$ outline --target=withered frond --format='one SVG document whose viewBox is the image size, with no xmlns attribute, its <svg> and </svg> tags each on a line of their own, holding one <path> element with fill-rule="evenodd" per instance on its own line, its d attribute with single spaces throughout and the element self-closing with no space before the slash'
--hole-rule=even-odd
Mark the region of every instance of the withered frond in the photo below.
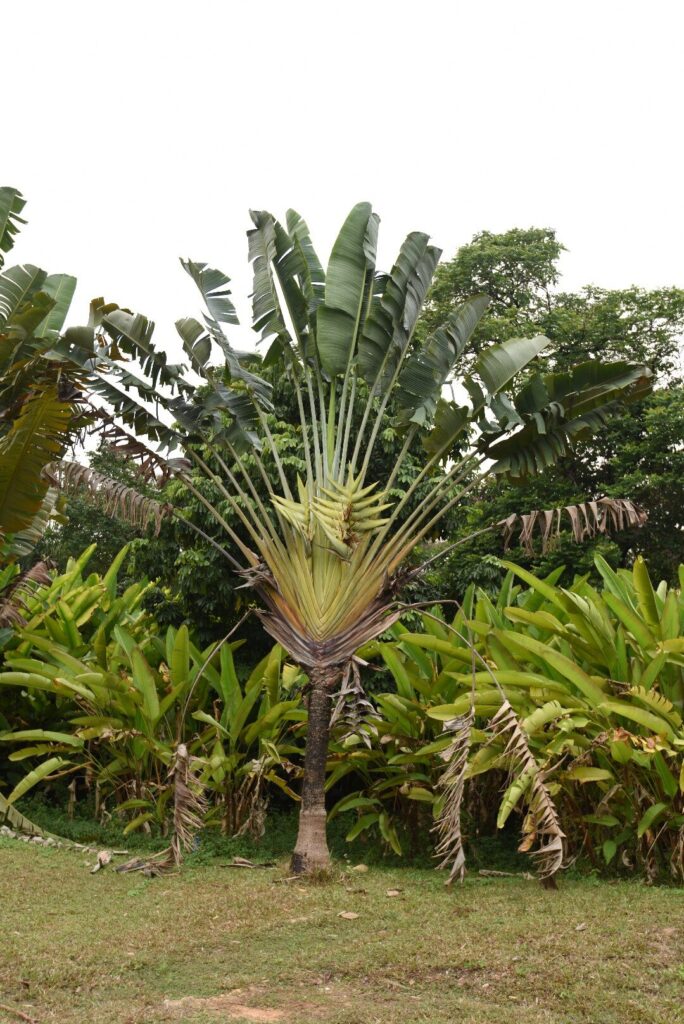
<svg viewBox="0 0 684 1024">
<path fill-rule="evenodd" d="M 174 760 L 169 772 L 169 777 L 173 784 L 174 791 L 173 804 L 174 808 L 173 823 L 173 833 L 170 849 L 173 864 L 178 867 L 182 861 L 184 852 L 191 848 L 197 833 L 203 826 L 203 818 L 206 811 L 206 801 L 203 786 L 195 771 L 194 764 L 195 759 L 190 756 L 186 746 L 181 743 L 177 748 Z"/>
<path fill-rule="evenodd" d="M 494 739 L 505 739 L 504 757 L 508 759 L 510 783 L 499 811 L 498 823 L 500 828 L 521 797 L 527 801 L 528 812 L 523 825 L 523 839 L 519 849 L 523 852 L 529 852 L 536 862 L 537 872 L 540 879 L 549 879 L 562 867 L 565 850 L 564 842 L 565 838 L 556 809 L 545 782 L 545 778 L 529 746 L 527 737 L 511 704 L 505 698 L 501 707 L 491 721 Z"/>
<path fill-rule="evenodd" d="M 172 507 L 142 494 L 134 488 L 108 477 L 89 467 L 76 463 L 65 461 L 50 464 L 46 471 L 59 485 L 62 490 L 85 492 L 100 505 L 106 514 L 122 519 L 137 529 L 144 530 L 151 519 L 155 524 L 155 536 L 159 533 L 162 520 Z"/>
<path fill-rule="evenodd" d="M 646 512 L 630 500 L 604 497 L 597 500 L 540 511 L 535 510 L 523 515 L 513 514 L 496 524 L 502 531 L 505 549 L 509 548 L 517 531 L 518 542 L 528 554 L 533 554 L 535 533 L 540 537 L 542 554 L 548 551 L 564 527 L 564 520 L 567 515 L 574 542 L 580 543 L 599 534 L 612 534 L 628 528 L 643 526 L 647 519 Z"/>
<path fill-rule="evenodd" d="M 372 740 L 368 728 L 363 728 L 364 724 L 373 728 L 373 723 L 381 720 L 373 704 L 368 699 L 362 683 L 359 666 L 368 664 L 355 656 L 345 667 L 340 687 L 336 695 L 336 702 L 331 716 L 330 727 L 338 727 L 339 739 L 343 740 L 352 735 L 358 736 L 369 749 L 372 745 Z"/>
<path fill-rule="evenodd" d="M 117 868 L 119 872 L 141 872 L 148 877 L 159 876 L 180 866 L 184 852 L 192 848 L 197 833 L 203 826 L 203 820 L 207 805 L 202 784 L 196 773 L 194 763 L 198 760 L 190 755 L 185 744 L 179 743 L 169 769 L 168 778 L 173 787 L 173 832 L 170 845 L 162 851 L 146 859 L 136 857 Z"/>
<path fill-rule="evenodd" d="M 474 720 L 474 707 L 472 703 L 468 713 L 452 721 L 448 726 L 454 734 L 453 741 L 440 756 L 447 762 L 439 783 L 444 792 L 444 804 L 434 830 L 439 833 L 439 841 L 434 855 L 442 858 L 436 870 L 451 869 L 445 885 L 451 884 L 457 877 L 462 883 L 465 873 L 465 855 L 463 849 L 461 826 L 461 812 L 472 727 Z"/>
</svg>

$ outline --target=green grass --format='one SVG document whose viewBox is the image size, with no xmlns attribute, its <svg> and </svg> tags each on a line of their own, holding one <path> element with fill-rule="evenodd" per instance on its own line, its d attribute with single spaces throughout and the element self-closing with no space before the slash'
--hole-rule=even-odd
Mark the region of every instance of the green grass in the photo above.
<svg viewBox="0 0 684 1024">
<path fill-rule="evenodd" d="M 684 1019 L 684 890 L 584 879 L 565 879 L 555 894 L 523 879 L 469 876 L 464 886 L 445 891 L 442 876 L 422 868 L 372 866 L 363 874 L 340 866 L 330 882 L 316 884 L 286 881 L 286 864 L 258 871 L 227 869 L 217 857 L 209 864 L 191 863 L 180 873 L 153 880 L 106 870 L 91 876 L 83 854 L 0 839 L 0 1022 L 16 1024 L 18 1011 L 41 1024 L 154 1024 L 177 1021 L 202 1024 L 230 1021 L 271 1020 L 291 1024 L 520 1024 L 677 1024 Z M 360 915 L 352 921 L 338 917 L 342 910 Z M 390 888 L 402 889 L 397 897 L 385 895 Z"/>
</svg>

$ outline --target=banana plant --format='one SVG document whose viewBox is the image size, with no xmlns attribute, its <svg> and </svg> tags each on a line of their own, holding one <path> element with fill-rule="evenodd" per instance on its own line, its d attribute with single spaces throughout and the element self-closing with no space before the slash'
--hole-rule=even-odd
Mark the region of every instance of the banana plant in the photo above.
<svg viewBox="0 0 684 1024">
<path fill-rule="evenodd" d="M 69 439 L 78 427 L 77 407 L 78 389 L 74 383 L 74 374 L 52 352 L 52 346 L 63 327 L 76 286 L 76 278 L 65 274 L 50 275 L 36 266 L 25 264 L 3 269 L 4 253 L 10 251 L 20 224 L 25 201 L 16 189 L 0 187 L 0 391 L 0 535 L 18 535 L 27 530 L 36 532 L 46 521 L 58 495 L 43 472 L 45 466 L 61 455 Z M 20 540 L 15 554 L 25 554 Z"/>
<path fill-rule="evenodd" d="M 79 430 L 95 420 L 111 432 L 103 413 L 89 403 L 83 389 L 86 377 L 79 366 L 60 357 L 54 348 L 62 336 L 66 345 L 78 347 L 81 337 L 89 335 L 89 328 L 72 327 L 63 332 L 76 286 L 76 278 L 66 274 L 50 275 L 35 265 L 25 264 L 4 269 L 4 254 L 10 251 L 21 224 L 25 200 L 15 188 L 0 188 L 0 542 L 4 536 L 2 559 L 6 564 L 29 555 L 43 534 L 50 519 L 60 519 L 64 490 L 75 488 L 103 494 L 105 509 L 127 519 L 132 525 L 144 527 L 151 516 L 158 522 L 164 510 L 158 502 L 140 495 L 81 466 L 62 461 L 63 452 Z M 127 441 L 127 452 L 135 454 L 135 441 Z"/>
<path fill-rule="evenodd" d="M 482 294 L 464 303 L 444 325 L 420 340 L 415 328 L 441 252 L 421 232 L 409 233 L 389 273 L 375 269 L 379 218 L 364 201 L 354 207 L 343 224 L 324 271 L 302 216 L 289 210 L 284 224 L 265 211 L 253 212 L 248 246 L 254 273 L 253 326 L 264 348 L 264 363 L 287 375 L 294 389 L 306 471 L 294 480 L 273 437 L 271 387 L 230 344 L 229 333 L 237 321 L 227 276 L 203 263 L 181 261 L 206 302 L 203 318 L 177 321 L 186 363 L 172 363 L 152 341 L 154 325 L 145 318 L 107 304 L 93 307 L 93 329 L 57 343 L 58 355 L 88 375 L 88 389 L 108 406 L 122 427 L 154 446 L 212 516 L 218 533 L 208 538 L 259 597 L 262 625 L 309 675 L 308 733 L 298 839 L 291 864 L 294 872 L 324 869 L 330 864 L 325 829 L 324 780 L 332 697 L 355 650 L 387 629 L 401 614 L 395 602 L 408 573 L 403 564 L 424 538 L 437 535 L 441 519 L 489 472 L 519 479 L 542 470 L 603 424 L 620 403 L 644 395 L 650 387 L 648 370 L 634 365 L 587 362 L 564 374 L 533 373 L 527 384 L 518 387 L 519 375 L 549 346 L 548 338 L 514 339 L 482 349 L 468 374 L 463 373 L 465 346 L 489 302 Z M 369 479 L 370 459 L 390 413 L 405 442 L 387 480 Z M 402 497 L 393 502 L 391 491 L 408 453 L 423 445 L 424 465 Z M 242 526 L 239 534 L 187 472 L 188 461 L 211 481 Z M 261 499 L 245 461 L 247 454 L 267 489 L 268 499 Z M 454 379 L 464 384 L 465 401 L 444 396 Z M 422 500 L 408 510 L 419 488 Z"/>
</svg>

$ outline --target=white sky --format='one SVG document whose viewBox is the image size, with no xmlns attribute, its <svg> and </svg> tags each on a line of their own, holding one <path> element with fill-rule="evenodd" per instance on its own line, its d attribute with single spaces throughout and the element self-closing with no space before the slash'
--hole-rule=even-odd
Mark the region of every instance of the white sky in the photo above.
<svg viewBox="0 0 684 1024">
<path fill-rule="evenodd" d="M 551 225 L 570 251 L 562 258 L 563 284 L 569 290 L 590 282 L 607 286 L 684 284 L 682 150 L 684 5 L 678 0 L 486 0 L 343 0 L 239 0 L 95 0 L 27 0 L 3 6 L 0 183 L 19 187 L 27 198 L 27 225 L 11 259 L 75 274 L 80 280 L 70 322 L 84 322 L 90 297 L 101 294 L 157 321 L 156 341 L 177 348 L 173 320 L 199 311 L 199 295 L 176 261 L 182 255 L 211 263 L 231 275 L 240 318 L 248 324 L 250 280 L 245 239 L 250 205 L 282 216 L 291 205 L 307 219 L 320 255 L 325 256 L 349 207 L 368 198 L 382 217 L 379 266 L 388 269 L 406 232 L 426 229 L 449 257 L 478 230 Z M 246 331 L 234 340 L 242 348 L 254 336 Z"/>
</svg>

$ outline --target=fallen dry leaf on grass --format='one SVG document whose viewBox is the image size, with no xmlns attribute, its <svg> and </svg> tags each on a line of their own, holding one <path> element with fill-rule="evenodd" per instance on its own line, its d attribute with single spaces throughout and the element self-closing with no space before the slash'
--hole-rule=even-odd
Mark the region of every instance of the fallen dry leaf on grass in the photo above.
<svg viewBox="0 0 684 1024">
<path fill-rule="evenodd" d="M 96 865 L 91 869 L 91 873 L 95 873 L 109 864 L 112 859 L 112 855 L 110 851 L 106 850 L 102 850 L 98 853 Z"/>
<path fill-rule="evenodd" d="M 360 914 L 350 911 L 343 911 L 337 914 L 338 917 L 347 920 L 353 920 L 358 918 Z"/>
<path fill-rule="evenodd" d="M 269 861 L 258 863 L 256 863 L 241 857 L 235 856 L 231 863 L 219 865 L 220 867 L 227 868 L 244 868 L 249 869 L 276 867 L 276 861 Z"/>
<path fill-rule="evenodd" d="M 403 890 L 395 888 L 387 889 L 386 894 L 387 897 L 396 897 L 400 895 Z"/>
</svg>

